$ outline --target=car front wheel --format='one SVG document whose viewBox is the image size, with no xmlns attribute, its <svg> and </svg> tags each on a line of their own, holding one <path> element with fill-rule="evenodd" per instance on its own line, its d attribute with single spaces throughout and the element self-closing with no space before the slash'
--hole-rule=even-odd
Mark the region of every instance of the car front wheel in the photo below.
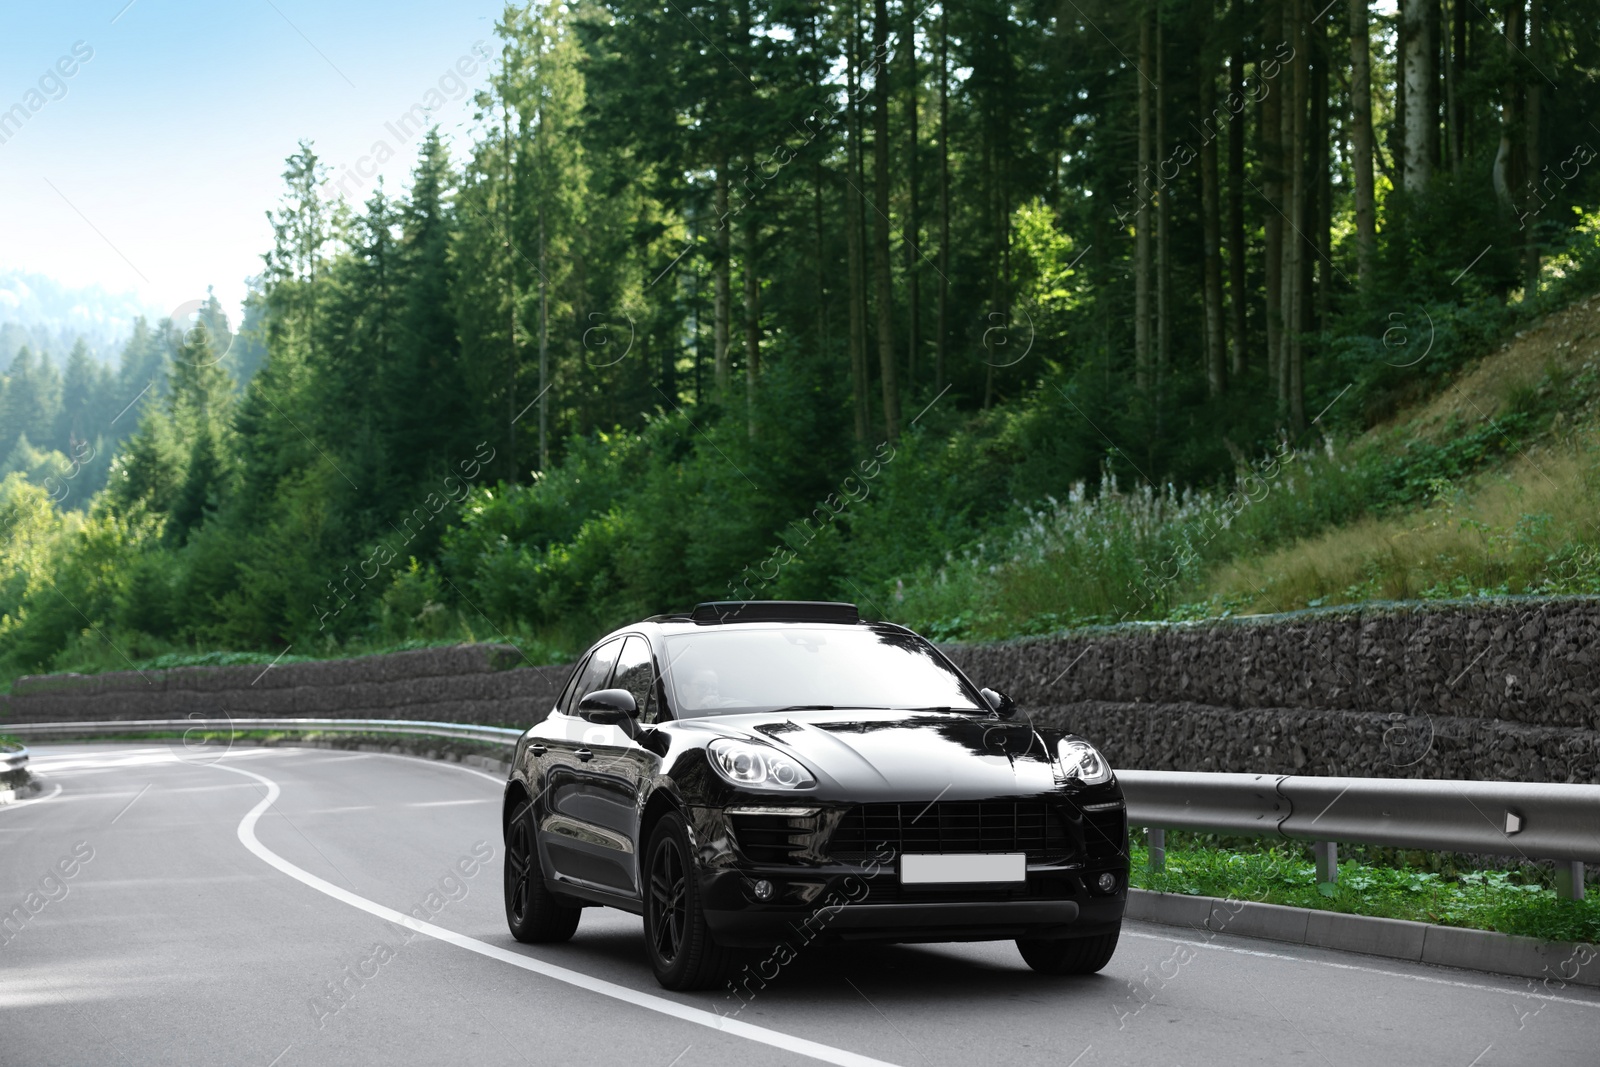
<svg viewBox="0 0 1600 1067">
<path fill-rule="evenodd" d="M 666 814 L 655 826 L 647 849 L 644 924 L 646 946 L 656 978 L 661 985 L 672 990 L 709 989 L 725 983 L 739 962 L 737 955 L 714 941 L 707 926 L 686 825 L 678 814 Z"/>
<path fill-rule="evenodd" d="M 558 943 L 570 940 L 579 924 L 582 908 L 564 904 L 548 891 L 534 835 L 531 805 L 525 801 L 515 809 L 507 828 L 504 874 L 505 913 L 510 931 L 518 941 L 528 943 Z"/>
<path fill-rule="evenodd" d="M 1106 933 L 1071 939 L 1019 939 L 1015 942 L 1023 958 L 1032 969 L 1041 973 L 1061 975 L 1084 975 L 1096 973 L 1105 967 L 1115 952 L 1120 932 L 1120 926 Z"/>
</svg>

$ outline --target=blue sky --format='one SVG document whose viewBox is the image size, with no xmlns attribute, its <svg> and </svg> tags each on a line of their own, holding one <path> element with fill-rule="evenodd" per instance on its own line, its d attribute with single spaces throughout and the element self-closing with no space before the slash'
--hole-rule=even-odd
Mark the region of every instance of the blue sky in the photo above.
<svg viewBox="0 0 1600 1067">
<path fill-rule="evenodd" d="M 300 138 L 311 138 L 337 181 L 382 139 L 396 155 L 380 168 L 365 165 L 395 192 L 406 184 L 419 139 L 412 131 L 400 137 L 388 127 L 419 102 L 437 103 L 429 114 L 461 153 L 472 128 L 471 92 L 485 84 L 485 69 L 472 48 L 496 50 L 492 27 L 503 6 L 500 0 L 358 3 L 269 0 L 199 3 L 186 0 L 98 0 L 92 3 L 3 4 L 0 16 L 0 267 L 36 271 L 67 284 L 135 294 L 157 315 L 202 296 L 211 284 L 236 323 L 247 277 L 258 272 L 271 235 L 264 212 L 278 204 L 284 160 Z M 345 183 L 360 202 L 374 184 L 363 176 Z"/>
</svg>

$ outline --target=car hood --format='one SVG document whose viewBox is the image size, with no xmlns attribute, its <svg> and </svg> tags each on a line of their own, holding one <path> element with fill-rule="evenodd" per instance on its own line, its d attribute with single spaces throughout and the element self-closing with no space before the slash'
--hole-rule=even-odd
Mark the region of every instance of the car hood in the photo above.
<svg viewBox="0 0 1600 1067">
<path fill-rule="evenodd" d="M 1001 796 L 1038 795 L 1058 788 L 1049 747 L 1030 725 L 951 713 L 862 710 L 836 710 L 727 715 L 681 721 L 680 726 L 765 742 L 789 753 L 818 775 L 820 794 L 841 794 L 856 799 L 978 799 Z"/>
</svg>

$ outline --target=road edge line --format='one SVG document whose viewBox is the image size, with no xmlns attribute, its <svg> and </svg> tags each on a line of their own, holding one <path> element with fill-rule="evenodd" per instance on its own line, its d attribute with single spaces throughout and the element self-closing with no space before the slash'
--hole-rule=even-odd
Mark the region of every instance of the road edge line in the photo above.
<svg viewBox="0 0 1600 1067">
<path fill-rule="evenodd" d="M 325 895 L 401 927 L 572 986 L 700 1026 L 843 1067 L 896 1067 L 887 1062 L 744 1022 L 590 976 L 460 934 L 368 900 L 297 867 L 262 844 L 256 836 L 255 825 L 282 793 L 274 780 L 245 769 L 214 762 L 210 766 L 256 780 L 267 788 L 267 794 L 241 819 L 236 832 L 239 840 L 250 852 L 280 872 Z"/>
</svg>

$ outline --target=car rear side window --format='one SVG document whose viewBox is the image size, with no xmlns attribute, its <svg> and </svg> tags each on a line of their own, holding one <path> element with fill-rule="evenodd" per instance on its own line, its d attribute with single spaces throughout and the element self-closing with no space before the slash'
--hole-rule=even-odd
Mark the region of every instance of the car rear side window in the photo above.
<svg viewBox="0 0 1600 1067">
<path fill-rule="evenodd" d="M 612 687 L 628 690 L 632 694 L 641 713 L 641 722 L 653 722 L 656 709 L 651 704 L 651 697 L 655 687 L 655 665 L 649 642 L 639 635 L 631 635 L 626 638 L 614 671 Z"/>
<path fill-rule="evenodd" d="M 621 640 L 613 640 L 595 650 L 580 672 L 577 681 L 567 695 L 562 710 L 566 714 L 575 714 L 579 703 L 584 695 L 605 688 L 622 644 Z"/>
</svg>

